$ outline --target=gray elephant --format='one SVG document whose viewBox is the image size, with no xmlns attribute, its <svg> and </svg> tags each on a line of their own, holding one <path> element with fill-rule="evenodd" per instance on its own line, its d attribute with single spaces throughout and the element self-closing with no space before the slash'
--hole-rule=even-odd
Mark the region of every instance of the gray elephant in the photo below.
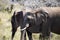
<svg viewBox="0 0 60 40">
<path fill-rule="evenodd" d="M 41 40 L 45 40 L 45 38 L 47 38 L 47 40 L 51 40 L 49 38 L 50 37 L 50 32 L 53 32 L 58 34 L 60 34 L 60 31 L 59 31 L 60 27 L 59 27 L 60 26 L 60 9 L 59 9 L 60 7 L 42 7 L 42 8 L 39 8 L 39 10 L 36 10 L 35 12 L 32 11 L 32 12 L 27 12 L 25 13 L 25 16 L 24 13 L 22 11 L 20 13 L 18 13 L 15 15 L 15 12 L 14 15 L 12 16 L 12 20 L 11 20 L 11 23 L 12 23 L 12 39 L 13 39 L 14 32 L 16 32 L 18 26 L 21 26 L 21 40 L 26 40 L 26 32 L 27 32 L 29 39 L 29 40 L 34 40 L 32 39 L 32 33 L 41 33 L 41 37 L 43 38 Z M 15 16 L 13 17 L 13 16 Z M 19 14 L 20 14 L 20 15 Z M 24 15 L 24 16 L 23 15 Z M 19 21 L 18 21 L 19 20 Z M 13 31 L 14 30 L 14 31 Z"/>
</svg>

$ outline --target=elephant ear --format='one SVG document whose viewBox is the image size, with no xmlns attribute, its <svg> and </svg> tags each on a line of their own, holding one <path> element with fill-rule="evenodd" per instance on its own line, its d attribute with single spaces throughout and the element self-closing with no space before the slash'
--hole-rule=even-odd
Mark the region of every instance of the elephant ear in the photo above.
<svg viewBox="0 0 60 40">
<path fill-rule="evenodd" d="M 15 10 L 11 18 L 11 22 L 14 22 L 15 18 L 15 12 L 16 14 Z"/>
<path fill-rule="evenodd" d="M 41 11 L 41 15 L 42 19 L 43 22 L 47 22 L 47 20 L 49 17 L 48 13 L 44 11 Z"/>
<path fill-rule="evenodd" d="M 21 24 L 23 16 L 23 11 L 19 11 L 19 12 L 14 11 L 14 12 L 11 18 L 11 22 L 15 23 L 14 24 L 14 25 L 18 25 L 20 21 Z"/>
</svg>

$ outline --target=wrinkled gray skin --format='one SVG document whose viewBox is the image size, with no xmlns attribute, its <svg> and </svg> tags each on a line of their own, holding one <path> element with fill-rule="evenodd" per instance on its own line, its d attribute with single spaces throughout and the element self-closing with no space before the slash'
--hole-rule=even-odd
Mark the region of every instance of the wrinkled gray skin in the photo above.
<svg viewBox="0 0 60 40">
<path fill-rule="evenodd" d="M 15 16 L 14 15 L 12 16 L 13 17 L 11 21 L 12 24 L 12 39 L 13 39 L 13 35 L 15 33 L 18 26 L 21 26 L 21 29 L 25 28 L 27 23 L 29 24 L 29 27 L 27 27 L 28 28 L 22 31 L 21 31 L 21 40 L 26 40 L 26 32 L 27 32 L 29 39 L 29 40 L 32 40 L 32 33 L 41 33 L 41 37 L 43 38 L 41 40 L 45 40 L 45 38 L 48 38 L 46 40 L 50 40 L 49 37 L 50 36 L 50 32 L 54 32 L 54 33 L 60 34 L 60 31 L 59 30 L 60 30 L 60 10 L 58 10 L 59 8 L 57 9 L 57 8 L 49 8 L 47 7 L 48 10 L 44 10 L 44 9 L 46 9 L 46 8 L 43 8 L 43 10 L 35 13 L 27 12 L 25 13 L 25 16 L 23 16 L 23 12 L 19 13 L 20 14 L 18 17 L 18 14 L 16 15 Z M 29 18 L 28 16 L 30 16 Z M 16 19 L 13 18 L 16 18 Z M 18 20 L 19 20 L 19 23 Z M 49 12 L 47 13 L 47 12 Z M 15 21 L 15 20 L 17 20 Z M 22 23 L 20 24 L 20 23 Z M 44 10 L 44 11 L 43 11 Z M 46 12 L 45 11 L 46 11 Z M 22 14 L 21 13 L 22 13 Z M 14 17 L 13 16 L 14 16 Z M 19 16 L 20 16 L 20 17 Z M 16 21 L 17 21 L 17 22 Z M 17 24 L 17 25 L 16 25 Z"/>
</svg>

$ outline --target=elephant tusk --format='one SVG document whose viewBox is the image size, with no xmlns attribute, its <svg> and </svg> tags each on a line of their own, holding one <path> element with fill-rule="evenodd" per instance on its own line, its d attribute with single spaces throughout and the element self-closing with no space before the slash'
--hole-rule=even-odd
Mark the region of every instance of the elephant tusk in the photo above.
<svg viewBox="0 0 60 40">
<path fill-rule="evenodd" d="M 20 30 L 22 31 L 26 30 L 29 26 L 29 24 L 27 24 L 25 25 L 27 26 Z"/>
<path fill-rule="evenodd" d="M 26 16 L 30 19 L 33 19 L 33 17 L 31 16 Z"/>
</svg>

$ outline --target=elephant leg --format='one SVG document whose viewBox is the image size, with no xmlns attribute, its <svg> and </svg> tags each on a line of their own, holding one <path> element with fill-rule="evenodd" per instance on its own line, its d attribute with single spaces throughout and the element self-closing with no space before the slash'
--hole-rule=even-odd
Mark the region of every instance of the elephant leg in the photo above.
<svg viewBox="0 0 60 40">
<path fill-rule="evenodd" d="M 43 23 L 42 28 L 42 36 L 43 40 L 50 40 L 50 39 L 51 27 L 52 22 L 49 21 L 53 21 L 49 18 L 46 22 Z"/>
<path fill-rule="evenodd" d="M 29 40 L 33 40 L 32 37 L 32 33 L 27 30 L 27 33 Z"/>
<path fill-rule="evenodd" d="M 21 32 L 21 39 L 19 40 L 26 40 L 26 30 L 22 31 Z"/>
<path fill-rule="evenodd" d="M 50 40 L 50 30 L 49 33 L 47 29 L 45 32 L 43 31 L 41 36 L 42 40 Z"/>
<path fill-rule="evenodd" d="M 17 28 L 12 28 L 12 40 L 13 40 L 15 34 L 17 30 Z"/>
<path fill-rule="evenodd" d="M 39 40 L 50 40 L 50 36 L 48 36 L 40 35 Z"/>
<path fill-rule="evenodd" d="M 41 36 L 42 40 L 50 40 L 50 30 L 48 33 L 47 29 L 44 33 L 43 31 Z"/>
</svg>

